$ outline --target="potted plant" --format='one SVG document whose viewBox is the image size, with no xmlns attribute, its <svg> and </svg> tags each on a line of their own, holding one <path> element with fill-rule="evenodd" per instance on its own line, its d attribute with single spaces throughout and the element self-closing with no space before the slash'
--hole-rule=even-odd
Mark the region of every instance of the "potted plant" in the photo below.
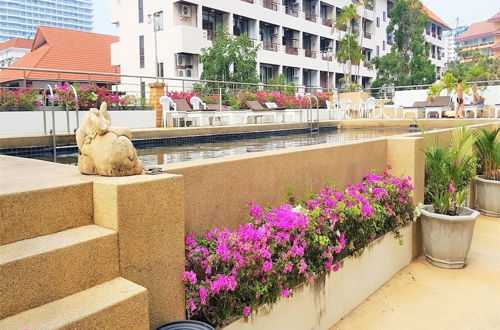
<svg viewBox="0 0 500 330">
<path fill-rule="evenodd" d="M 475 176 L 476 192 L 476 207 L 482 213 L 489 216 L 500 217 L 500 133 L 500 128 L 495 129 L 490 131 L 483 128 L 476 141 L 476 148 L 478 156 L 479 171 L 482 175 Z"/>
<path fill-rule="evenodd" d="M 437 141 L 425 151 L 426 183 L 426 202 L 431 203 L 423 206 L 420 217 L 422 226 L 423 247 L 426 258 L 431 264 L 444 268 L 463 268 L 466 264 L 466 260 L 471 244 L 475 221 L 480 213 L 464 206 L 469 192 L 469 186 L 473 177 L 476 161 L 473 151 L 475 140 L 475 130 L 463 127 L 453 129 L 450 135 L 450 144 L 444 147 L 438 146 Z"/>
</svg>

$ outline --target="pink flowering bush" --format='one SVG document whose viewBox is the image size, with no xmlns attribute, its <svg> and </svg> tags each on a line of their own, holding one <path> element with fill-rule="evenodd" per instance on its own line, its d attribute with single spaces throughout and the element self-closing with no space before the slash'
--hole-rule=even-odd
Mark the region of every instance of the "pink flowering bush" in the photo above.
<svg viewBox="0 0 500 330">
<path fill-rule="evenodd" d="M 34 88 L 29 87 L 27 88 L 0 88 L 0 110 L 7 111 L 27 111 L 31 110 L 36 107 L 42 106 L 41 98 L 39 90 Z"/>
<path fill-rule="evenodd" d="M 339 270 L 343 258 L 355 254 L 372 241 L 390 231 L 394 231 L 399 238 L 398 228 L 412 221 L 414 216 L 413 202 L 410 196 L 412 189 L 409 178 L 395 178 L 385 172 L 381 174 L 367 174 L 361 183 L 353 185 L 342 191 L 327 186 L 312 199 L 294 208 L 287 203 L 276 208 L 264 209 L 249 201 L 250 221 L 236 230 L 214 228 L 204 235 L 196 236 L 192 233 L 188 234 L 185 241 L 186 269 L 182 279 L 186 286 L 186 306 L 188 318 L 200 320 L 220 327 L 239 315 L 247 316 L 260 305 L 274 302 L 280 297 L 285 298 L 291 295 L 296 286 L 306 281 L 312 281 L 321 273 Z"/>
<path fill-rule="evenodd" d="M 106 102 L 110 108 L 118 108 L 122 109 L 129 105 L 131 99 L 125 95 L 122 95 L 116 92 L 108 91 L 105 86 L 99 86 L 95 84 L 76 84 L 74 85 L 78 98 L 78 102 L 80 109 L 89 109 L 93 107 L 98 108 L 102 102 Z M 75 106 L 74 94 L 70 88 L 70 84 L 66 82 L 62 84 L 54 86 L 54 96 L 57 104 L 61 106 L 66 106 L 66 102 L 73 109 Z"/>
<path fill-rule="evenodd" d="M 247 109 L 246 101 L 253 101 L 257 100 L 263 104 L 267 102 L 274 102 L 279 107 L 284 107 L 288 109 L 297 109 L 309 107 L 308 99 L 303 96 L 296 96 L 278 91 L 257 91 L 255 92 L 246 92 L 237 94 L 229 97 L 229 105 L 234 109 Z M 316 107 L 316 101 L 313 96 L 318 97 L 319 107 L 321 108 L 325 108 L 328 95 L 324 93 L 316 93 L 311 96 L 312 107 Z"/>
<path fill-rule="evenodd" d="M 197 96 L 195 92 L 193 91 L 187 92 L 173 91 L 169 91 L 166 95 L 172 99 L 186 99 L 187 102 L 190 103 L 190 101 L 193 96 Z"/>
</svg>

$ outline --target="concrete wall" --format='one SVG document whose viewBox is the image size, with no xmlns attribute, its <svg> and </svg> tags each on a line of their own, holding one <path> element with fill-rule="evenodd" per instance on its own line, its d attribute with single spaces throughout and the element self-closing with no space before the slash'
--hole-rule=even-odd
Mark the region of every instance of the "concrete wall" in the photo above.
<svg viewBox="0 0 500 330">
<path fill-rule="evenodd" d="M 43 111 L 38 110 L 36 111 L 22 111 L 20 112 L 0 111 L 0 135 L 21 134 L 37 134 L 44 133 Z M 117 111 L 109 111 L 112 119 L 112 126 L 126 126 L 130 128 L 144 128 L 155 127 L 155 112 L 150 110 L 121 110 Z M 56 132 L 67 132 L 67 118 L 66 111 L 55 111 Z M 76 111 L 70 111 L 69 115 L 70 133 L 76 128 Z M 46 111 L 46 124 L 47 134 L 52 128 L 52 112 Z M 79 119 L 81 123 L 87 111 L 78 111 Z"/>
<path fill-rule="evenodd" d="M 285 201 L 289 188 L 294 188 L 296 197 L 303 198 L 310 191 L 317 192 L 325 183 L 332 183 L 343 189 L 347 184 L 355 183 L 361 180 L 362 175 L 373 169 L 382 170 L 386 167 L 386 138 L 381 138 L 368 141 L 307 147 L 290 150 L 264 152 L 257 155 L 244 155 L 215 160 L 208 160 L 167 165 L 163 166 L 166 172 L 183 175 L 185 182 L 185 205 L 186 231 L 202 233 L 216 226 L 234 228 L 246 222 L 247 216 L 245 206 L 248 201 L 253 201 L 264 206 L 268 205 L 275 206 Z"/>
<path fill-rule="evenodd" d="M 416 101 L 426 101 L 428 89 L 420 89 L 418 90 L 413 90 L 395 91 L 395 99 L 394 101 L 396 105 L 405 106 L 411 106 Z M 478 89 L 481 96 L 485 97 L 485 104 L 489 105 L 492 104 L 500 104 L 500 86 L 488 86 L 485 90 Z M 446 95 L 446 91 L 442 91 L 441 95 Z"/>
<path fill-rule="evenodd" d="M 337 272 L 332 272 L 325 276 L 321 276 L 312 283 L 306 283 L 292 290 L 293 295 L 289 298 L 281 299 L 271 306 L 265 305 L 259 308 L 256 313 L 252 313 L 247 321 L 240 319 L 227 326 L 223 330 L 244 329 L 248 330 L 301 329 L 328 329 L 358 305 L 401 269 L 410 263 L 412 259 L 412 233 L 413 224 L 400 230 L 405 240 L 401 247 L 391 233 L 387 234 L 369 245 L 360 256 L 345 259 L 341 270 Z"/>
</svg>

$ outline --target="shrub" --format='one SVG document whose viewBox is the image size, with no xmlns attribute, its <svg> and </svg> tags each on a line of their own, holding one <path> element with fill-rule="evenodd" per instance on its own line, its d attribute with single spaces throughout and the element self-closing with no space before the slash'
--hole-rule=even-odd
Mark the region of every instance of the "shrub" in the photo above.
<svg viewBox="0 0 500 330">
<path fill-rule="evenodd" d="M 409 195 L 412 189 L 409 178 L 394 178 L 385 172 L 379 175 L 367 174 L 361 183 L 349 186 L 344 192 L 326 186 L 321 192 L 301 206 L 285 204 L 273 209 L 264 209 L 249 201 L 250 222 L 234 230 L 214 228 L 204 235 L 195 236 L 192 232 L 186 236 L 186 269 L 182 279 L 186 285 L 186 306 L 188 318 L 200 320 L 220 327 L 241 314 L 245 316 L 260 305 L 274 302 L 280 297 L 288 297 L 297 285 L 308 280 L 312 281 L 322 272 L 337 271 L 341 266 L 341 259 L 354 254 L 376 238 L 392 230 L 399 236 L 397 228 L 410 222 L 414 216 L 413 202 Z"/>
<path fill-rule="evenodd" d="M 0 110 L 5 111 L 11 110 L 18 111 L 28 111 L 33 109 L 33 107 L 38 107 L 43 105 L 41 101 L 39 100 L 41 97 L 40 91 L 38 89 L 27 87 L 29 88 L 18 88 L 14 89 L 4 88 L 0 89 Z"/>
<path fill-rule="evenodd" d="M 479 174 L 483 174 L 487 179 L 500 181 L 500 128 L 488 130 L 481 128 L 481 134 L 478 136 L 475 144 L 477 149 Z"/>
<path fill-rule="evenodd" d="M 475 140 L 474 130 L 464 127 L 452 129 L 450 136 L 450 144 L 445 147 L 439 147 L 437 141 L 425 151 L 426 191 L 426 203 L 432 203 L 435 212 L 440 214 L 455 215 L 459 214 L 459 207 L 466 201 L 469 191 L 469 185 L 474 175 L 474 171 L 476 164 L 476 159 L 473 154 L 473 147 Z"/>
</svg>

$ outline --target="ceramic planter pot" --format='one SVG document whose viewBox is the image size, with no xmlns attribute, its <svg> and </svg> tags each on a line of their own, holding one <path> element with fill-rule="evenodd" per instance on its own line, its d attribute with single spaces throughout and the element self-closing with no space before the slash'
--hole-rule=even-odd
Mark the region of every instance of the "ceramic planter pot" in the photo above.
<svg viewBox="0 0 500 330">
<path fill-rule="evenodd" d="M 500 181 L 486 179 L 484 176 L 478 176 L 475 178 L 476 192 L 476 208 L 483 214 L 489 216 L 496 217 L 500 217 Z"/>
<path fill-rule="evenodd" d="M 479 214 L 477 211 L 464 207 L 459 208 L 460 212 L 458 216 L 451 216 L 434 213 L 434 208 L 430 205 L 425 205 L 421 212 L 420 218 L 422 227 L 423 247 L 426 258 L 430 263 L 438 267 L 452 269 L 465 267 L 467 257 L 470 247 L 472 239 L 475 221 Z"/>
</svg>

